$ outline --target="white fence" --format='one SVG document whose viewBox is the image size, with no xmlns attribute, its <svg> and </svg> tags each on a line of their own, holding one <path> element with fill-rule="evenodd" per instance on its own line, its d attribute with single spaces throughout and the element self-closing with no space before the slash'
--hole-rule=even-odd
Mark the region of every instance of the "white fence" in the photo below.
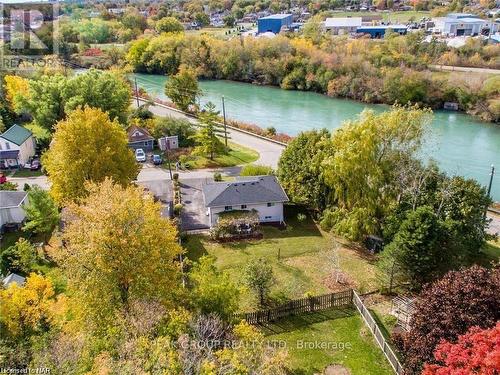
<svg viewBox="0 0 500 375">
<path fill-rule="evenodd" d="M 358 294 L 353 290 L 353 303 L 363 318 L 364 321 L 374 336 L 376 341 L 381 348 L 385 356 L 388 360 L 397 375 L 403 374 L 403 368 L 397 357 L 387 341 L 372 315 L 362 301 Z"/>
</svg>

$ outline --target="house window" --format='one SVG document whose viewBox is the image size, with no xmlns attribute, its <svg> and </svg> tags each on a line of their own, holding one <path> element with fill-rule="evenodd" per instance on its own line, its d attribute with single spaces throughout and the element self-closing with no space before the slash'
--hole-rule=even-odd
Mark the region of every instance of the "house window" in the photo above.
<svg viewBox="0 0 500 375">
<path fill-rule="evenodd" d="M 241 205 L 241 209 L 246 209 L 247 207 L 247 205 Z"/>
<path fill-rule="evenodd" d="M 10 145 L 7 141 L 5 144 L 6 146 L 6 150 L 10 150 Z"/>
<path fill-rule="evenodd" d="M 266 220 L 271 219 L 272 219 L 272 216 L 265 216 L 265 218 Z"/>
<path fill-rule="evenodd" d="M 224 210 L 227 211 L 231 211 L 232 210 L 232 206 L 225 206 Z"/>
<path fill-rule="evenodd" d="M 267 203 L 267 207 L 271 207 L 275 205 L 275 203 Z"/>
<path fill-rule="evenodd" d="M 146 140 L 144 143 L 144 146 L 148 146 L 149 144 Z"/>
</svg>

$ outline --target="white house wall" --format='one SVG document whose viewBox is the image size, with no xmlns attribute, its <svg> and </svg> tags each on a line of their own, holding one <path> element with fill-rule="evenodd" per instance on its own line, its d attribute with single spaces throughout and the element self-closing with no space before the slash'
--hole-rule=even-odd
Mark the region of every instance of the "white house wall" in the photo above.
<svg viewBox="0 0 500 375">
<path fill-rule="evenodd" d="M 19 150 L 18 160 L 20 165 L 24 165 L 29 159 L 31 157 L 35 155 L 35 144 L 34 139 L 31 135 L 24 143 L 19 146 L 12 142 L 8 141 L 0 136 L 0 150 L 5 151 L 11 150 L 16 151 L 14 150 Z M 9 163 L 12 166 L 14 166 L 10 160 Z"/>
<path fill-rule="evenodd" d="M 261 223 L 270 222 L 284 222 L 283 213 L 283 203 L 276 203 L 272 206 L 268 207 L 266 202 L 263 204 L 251 205 L 247 205 L 247 207 L 242 209 L 241 206 L 232 206 L 232 211 L 241 210 L 251 210 L 253 209 L 257 210 L 259 216 L 259 220 Z M 225 212 L 225 207 L 209 207 L 210 225 L 212 226 L 216 224 L 218 219 L 218 213 Z"/>
<path fill-rule="evenodd" d="M 20 207 L 8 208 L 0 209 L 0 226 L 1 228 L 4 224 L 13 223 L 21 223 L 24 221 L 25 217 L 25 213 L 21 205 Z"/>
</svg>

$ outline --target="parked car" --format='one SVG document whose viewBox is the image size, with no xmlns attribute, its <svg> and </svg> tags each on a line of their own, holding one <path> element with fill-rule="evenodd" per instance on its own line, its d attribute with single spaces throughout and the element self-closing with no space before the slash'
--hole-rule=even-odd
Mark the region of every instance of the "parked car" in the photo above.
<svg viewBox="0 0 500 375">
<path fill-rule="evenodd" d="M 137 162 L 146 162 L 146 155 L 144 151 L 145 150 L 138 148 L 140 149 L 136 149 L 135 153 L 135 157 Z"/>
<path fill-rule="evenodd" d="M 31 169 L 32 162 L 30 161 L 32 160 L 30 160 L 26 162 L 23 167 L 25 169 Z"/>
<path fill-rule="evenodd" d="M 155 154 L 153 155 L 152 156 L 152 161 L 154 165 L 160 165 L 162 163 L 162 159 L 160 155 L 156 154 Z"/>
<path fill-rule="evenodd" d="M 41 165 L 40 161 L 37 159 L 36 159 L 31 162 L 31 167 L 29 168 L 33 171 L 36 171 L 40 169 Z"/>
</svg>

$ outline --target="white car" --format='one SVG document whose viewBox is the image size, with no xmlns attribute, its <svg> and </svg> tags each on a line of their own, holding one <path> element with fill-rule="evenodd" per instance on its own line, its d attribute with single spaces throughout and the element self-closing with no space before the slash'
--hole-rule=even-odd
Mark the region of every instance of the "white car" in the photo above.
<svg viewBox="0 0 500 375">
<path fill-rule="evenodd" d="M 138 148 L 140 149 L 136 149 L 135 153 L 135 157 L 137 162 L 146 162 L 146 155 L 144 151 L 145 150 Z"/>
</svg>

